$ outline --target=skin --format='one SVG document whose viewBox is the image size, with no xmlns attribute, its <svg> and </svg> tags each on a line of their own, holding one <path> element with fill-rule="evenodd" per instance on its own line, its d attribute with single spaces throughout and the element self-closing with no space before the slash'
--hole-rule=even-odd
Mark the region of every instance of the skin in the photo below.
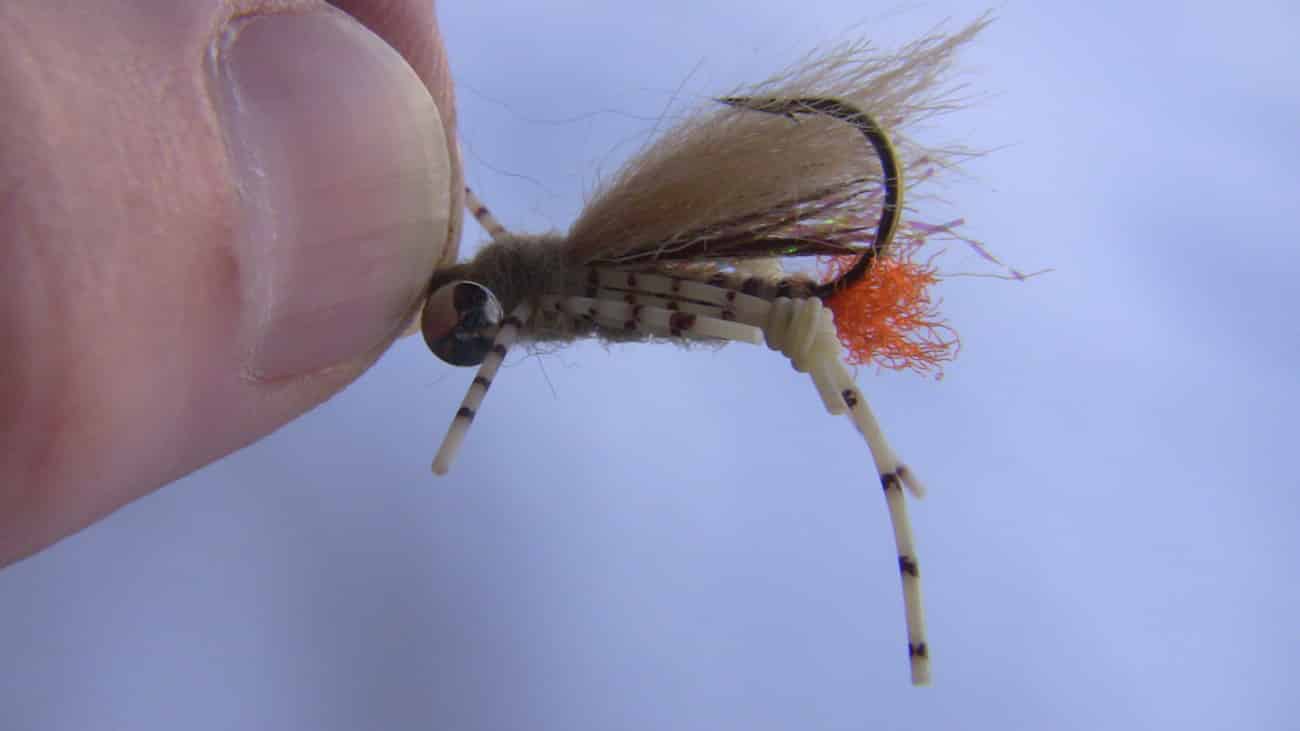
<svg viewBox="0 0 1300 731">
<path fill-rule="evenodd" d="M 341 390 L 372 364 L 411 321 L 433 270 L 456 257 L 462 179 L 455 145 L 454 95 L 430 0 L 97 0 L 6 0 L 0 7 L 0 317 L 0 567 L 30 555 L 152 491 L 267 434 Z"/>
</svg>

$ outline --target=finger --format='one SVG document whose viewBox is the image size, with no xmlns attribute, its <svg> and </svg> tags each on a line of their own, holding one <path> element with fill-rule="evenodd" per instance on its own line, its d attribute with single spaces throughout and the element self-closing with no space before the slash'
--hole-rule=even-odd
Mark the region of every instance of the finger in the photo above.
<svg viewBox="0 0 1300 731">
<path fill-rule="evenodd" d="M 348 13 L 385 41 L 401 54 L 428 88 L 442 116 L 447 139 L 457 140 L 457 118 L 451 73 L 436 17 L 436 3 L 432 0 L 330 0 L 331 4 Z M 452 244 L 446 247 L 440 266 L 452 265 L 457 258 L 464 209 L 462 185 L 457 184 L 451 191 L 452 199 L 451 230 L 446 238 Z M 463 180 L 458 144 L 451 144 L 450 150 L 454 181 Z"/>
<path fill-rule="evenodd" d="M 458 189 L 439 110 L 422 81 L 390 46 L 341 12 L 315 2 L 244 2 L 236 11 L 220 2 L 169 2 L 166 13 L 146 13 L 148 3 L 47 4 L 31 1 L 0 6 L 0 94 L 6 113 L 0 143 L 0 409 L 0 565 L 47 545 L 133 499 L 267 433 L 342 388 L 375 359 L 408 320 L 451 231 L 451 190 Z"/>
</svg>

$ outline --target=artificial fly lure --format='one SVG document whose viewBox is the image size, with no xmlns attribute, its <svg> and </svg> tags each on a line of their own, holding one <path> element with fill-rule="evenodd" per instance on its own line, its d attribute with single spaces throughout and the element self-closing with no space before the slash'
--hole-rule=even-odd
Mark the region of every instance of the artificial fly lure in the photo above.
<svg viewBox="0 0 1300 731">
<path fill-rule="evenodd" d="M 467 206 L 493 239 L 470 260 L 434 273 L 420 322 L 430 350 L 451 365 L 480 366 L 433 462 L 434 473 L 447 473 L 510 347 L 517 341 L 564 342 L 590 337 L 612 342 L 641 341 L 763 343 L 788 357 L 797 371 L 808 373 L 828 413 L 848 416 L 865 440 L 886 498 L 901 573 L 912 683 L 928 684 L 930 672 L 917 557 L 903 492 L 922 497 L 924 485 L 893 451 L 847 365 L 871 364 L 928 372 L 953 355 L 956 342 L 926 291 L 938 275 L 913 255 L 929 237 L 952 228 L 904 220 L 905 180 L 926 178 L 952 156 L 925 150 L 900 135 L 905 126 L 955 105 L 940 84 L 956 50 L 989 22 L 985 17 L 953 35 L 933 34 L 888 55 L 875 55 L 861 42 L 818 55 L 754 88 L 716 99 L 652 143 L 599 190 L 567 235 L 511 235 L 467 189 Z M 810 258 L 821 263 L 819 271 L 795 265 Z"/>
</svg>

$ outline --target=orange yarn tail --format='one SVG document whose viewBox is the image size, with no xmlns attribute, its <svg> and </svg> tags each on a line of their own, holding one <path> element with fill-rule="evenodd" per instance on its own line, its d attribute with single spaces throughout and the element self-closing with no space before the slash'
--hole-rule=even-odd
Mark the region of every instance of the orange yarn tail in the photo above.
<svg viewBox="0 0 1300 731">
<path fill-rule="evenodd" d="M 932 266 L 912 261 L 910 256 L 916 247 L 907 247 L 891 256 L 878 257 L 865 276 L 849 287 L 834 294 L 825 301 L 834 314 L 839 338 L 848 351 L 847 361 L 854 365 L 876 364 L 887 368 L 942 375 L 941 364 L 954 358 L 959 342 L 956 334 L 938 313 L 938 305 L 929 296 L 929 288 L 940 279 Z M 834 257 L 823 260 L 823 273 L 832 277 L 840 275 L 851 267 L 857 257 Z"/>
</svg>

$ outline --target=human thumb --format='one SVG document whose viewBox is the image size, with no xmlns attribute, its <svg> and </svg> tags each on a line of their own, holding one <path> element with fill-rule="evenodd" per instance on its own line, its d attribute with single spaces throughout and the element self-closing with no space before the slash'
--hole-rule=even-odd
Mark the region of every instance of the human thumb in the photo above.
<svg viewBox="0 0 1300 731">
<path fill-rule="evenodd" d="M 398 52 L 343 12 L 318 3 L 260 2 L 280 14 L 214 18 L 205 13 L 231 3 L 175 2 L 167 13 L 123 3 L 94 4 L 98 26 L 68 20 L 91 12 L 35 2 L 16 6 L 26 24 L 0 24 L 0 97 L 6 100 L 0 155 L 5 161 L 0 191 L 0 392 L 0 566 L 47 546 L 155 489 L 262 437 L 344 388 L 373 362 L 414 316 L 433 268 L 455 251 L 459 179 L 444 121 L 451 119 L 450 89 L 426 86 Z"/>
<path fill-rule="evenodd" d="M 246 325 L 252 328 L 247 370 L 256 380 L 274 381 L 306 375 L 376 353 L 397 335 L 410 318 L 431 272 L 449 245 L 453 170 L 440 113 L 422 82 L 396 51 L 344 13 L 330 10 L 321 13 L 260 16 L 233 21 L 212 56 L 217 102 L 240 200 L 240 258 L 257 269 L 245 279 Z"/>
</svg>

